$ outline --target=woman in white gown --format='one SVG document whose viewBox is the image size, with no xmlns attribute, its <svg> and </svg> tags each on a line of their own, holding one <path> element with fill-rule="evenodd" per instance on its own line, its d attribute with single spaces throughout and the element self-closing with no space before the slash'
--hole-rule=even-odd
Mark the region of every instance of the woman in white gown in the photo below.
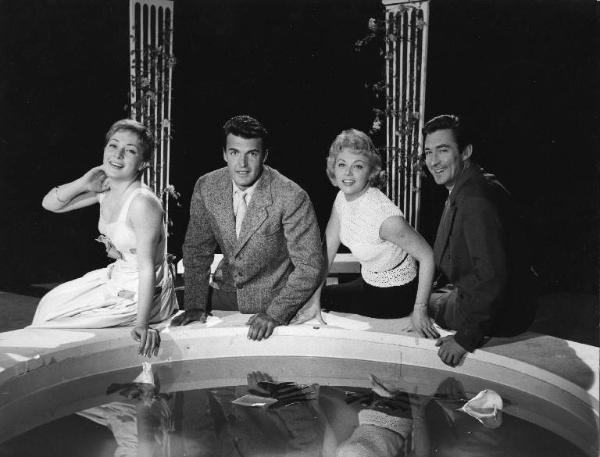
<svg viewBox="0 0 600 457">
<path fill-rule="evenodd" d="M 114 123 L 107 133 L 102 165 L 93 168 L 76 180 L 54 188 L 44 197 L 42 205 L 46 210 L 61 213 L 100 203 L 100 214 L 98 227 L 101 234 L 98 240 L 105 243 L 108 255 L 116 260 L 105 268 L 92 271 L 82 277 L 60 285 L 44 296 L 38 306 L 31 327 L 46 328 L 98 328 L 133 325 L 131 336 L 140 343 L 138 353 L 148 356 L 156 355 L 160 344 L 159 333 L 148 325 L 167 319 L 177 307 L 172 275 L 166 259 L 166 236 L 161 202 L 141 180 L 142 171 L 149 165 L 154 143 L 152 135 L 146 127 L 135 121 L 126 119 Z"/>
</svg>

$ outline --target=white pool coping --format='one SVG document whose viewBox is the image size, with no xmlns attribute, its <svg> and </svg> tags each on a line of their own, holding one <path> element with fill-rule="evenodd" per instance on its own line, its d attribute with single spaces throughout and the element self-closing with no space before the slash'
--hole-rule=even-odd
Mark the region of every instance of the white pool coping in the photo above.
<svg viewBox="0 0 600 457">
<path fill-rule="evenodd" d="M 413 365 L 469 375 L 495 382 L 542 397 L 589 423 L 591 409 L 597 428 L 599 409 L 599 348 L 539 334 L 526 334 L 516 338 L 492 339 L 482 348 L 469 355 L 461 366 L 452 369 L 440 361 L 434 341 L 398 331 L 404 321 L 371 319 L 353 315 L 342 315 L 349 319 L 345 328 L 307 325 L 278 327 L 270 339 L 259 342 L 247 340 L 246 315 L 230 312 L 218 312 L 212 326 L 196 323 L 185 327 L 171 328 L 161 333 L 163 342 L 156 362 L 232 357 L 279 356 L 331 357 Z M 146 359 L 137 354 L 135 344 L 131 341 L 128 328 L 90 329 L 26 329 L 0 333 L 0 426 L 15 410 L 16 401 L 36 391 L 91 375 L 138 366 Z M 369 327 L 365 330 L 350 329 L 353 325 Z"/>
</svg>

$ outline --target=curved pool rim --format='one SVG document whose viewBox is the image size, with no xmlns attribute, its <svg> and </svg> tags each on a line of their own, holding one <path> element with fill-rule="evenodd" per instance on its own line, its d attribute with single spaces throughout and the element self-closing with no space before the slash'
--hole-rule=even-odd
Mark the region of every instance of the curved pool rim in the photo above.
<svg viewBox="0 0 600 457">
<path fill-rule="evenodd" d="M 171 328 L 161 334 L 163 343 L 158 357 L 153 359 L 153 363 L 236 357 L 267 357 L 271 356 L 324 357 L 412 365 L 463 374 L 502 384 L 546 400 L 585 423 L 598 430 L 599 403 L 598 398 L 598 348 L 548 336 L 529 333 L 515 338 L 492 339 L 482 348 L 469 355 L 460 367 L 450 368 L 438 360 L 436 342 L 397 331 L 400 320 L 382 320 L 344 315 L 371 327 L 367 330 L 353 330 L 323 326 L 316 328 L 309 325 L 278 327 L 272 337 L 262 342 L 248 341 L 245 315 L 224 312 L 215 314 L 222 320 L 212 327 L 196 323 L 182 328 Z M 127 328 L 89 330 L 27 329 L 0 333 L 0 442 L 26 430 L 18 430 L 19 401 L 40 391 L 88 376 L 139 366 L 144 359 L 137 355 L 136 348 L 131 342 Z M 597 442 L 591 450 L 574 431 L 555 430 L 590 454 L 597 451 Z M 325 374 L 318 382 L 333 385 L 344 380 L 330 378 Z M 57 418 L 67 413 L 57 410 L 50 413 Z M 549 421 L 543 417 L 525 418 L 530 420 Z M 541 424 L 552 430 L 553 423 Z M 50 419 L 40 418 L 40 424 Z"/>
</svg>

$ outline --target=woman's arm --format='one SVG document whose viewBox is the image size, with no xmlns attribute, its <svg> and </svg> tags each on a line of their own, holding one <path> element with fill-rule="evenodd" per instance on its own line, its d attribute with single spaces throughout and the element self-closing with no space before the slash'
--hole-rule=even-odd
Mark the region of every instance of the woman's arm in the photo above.
<svg viewBox="0 0 600 457">
<path fill-rule="evenodd" d="M 97 194 L 107 190 L 106 176 L 101 165 L 93 168 L 79 178 L 71 182 L 55 187 L 48 192 L 43 199 L 42 204 L 43 208 L 52 212 L 59 213 L 67 212 L 94 204 L 98 202 Z"/>
<path fill-rule="evenodd" d="M 340 221 L 335 208 L 333 208 L 325 232 L 326 264 L 326 270 L 323 275 L 321 283 L 307 302 L 298 312 L 290 323 L 293 324 L 300 324 L 316 317 L 320 322 L 325 323 L 320 314 L 321 307 L 320 298 L 322 289 L 332 265 L 340 245 Z"/>
<path fill-rule="evenodd" d="M 418 331 L 424 336 L 434 338 L 440 337 L 434 328 L 432 320 L 427 316 L 427 306 L 429 299 L 432 284 L 435 271 L 433 252 L 431 248 L 421 235 L 410 226 L 403 217 L 397 216 L 391 216 L 382 223 L 379 233 L 380 237 L 385 240 L 394 243 L 418 261 L 419 265 L 418 278 L 418 285 L 413 314 L 413 323 Z"/>
<path fill-rule="evenodd" d="M 130 206 L 128 218 L 132 225 L 136 238 L 136 252 L 139 274 L 137 319 L 131 337 L 140 342 L 138 353 L 147 356 L 157 355 L 160 344 L 160 337 L 156 330 L 149 328 L 149 320 L 152 307 L 155 288 L 155 260 L 162 235 L 163 213 L 159 203 L 149 196 L 142 195 L 134 198 Z"/>
<path fill-rule="evenodd" d="M 323 284 L 332 265 L 340 245 L 340 224 L 339 217 L 334 207 L 326 228 L 325 237 L 327 258 L 326 259 L 327 270 L 324 275 Z"/>
<path fill-rule="evenodd" d="M 334 207 L 330 216 L 325 233 L 326 261 L 326 269 L 324 272 L 321 283 L 309 300 L 309 303 L 316 301 L 319 305 L 320 309 L 320 297 L 321 291 L 326 281 L 326 279 L 333 263 L 341 242 L 340 239 L 340 224 L 339 217 Z"/>
</svg>

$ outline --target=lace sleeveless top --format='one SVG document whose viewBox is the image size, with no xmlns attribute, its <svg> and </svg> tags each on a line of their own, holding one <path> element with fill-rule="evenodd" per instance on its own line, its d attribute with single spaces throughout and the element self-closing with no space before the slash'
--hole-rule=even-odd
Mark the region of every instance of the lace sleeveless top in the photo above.
<svg viewBox="0 0 600 457">
<path fill-rule="evenodd" d="M 136 247 L 136 238 L 135 233 L 131 227 L 127 224 L 127 217 L 130 206 L 135 197 L 141 194 L 148 195 L 159 201 L 155 194 L 146 186 L 142 184 L 142 187 L 133 189 L 126 198 L 118 215 L 116 220 L 112 222 L 108 222 L 103 218 L 101 210 L 98 224 L 98 228 L 101 235 L 97 240 L 105 243 L 108 255 L 114 258 L 137 264 Z M 164 224 L 163 226 L 161 240 L 157 250 L 163 254 L 165 249 L 166 234 Z M 98 197 L 101 207 L 106 194 L 100 193 Z M 158 262 L 156 260 L 156 265 L 164 263 L 164 254 Z"/>
<path fill-rule="evenodd" d="M 361 264 L 361 274 L 366 283 L 378 287 L 387 287 L 398 286 L 408 283 L 416 277 L 417 269 L 415 260 L 397 245 L 393 243 L 380 238 L 379 231 L 383 222 L 390 216 L 404 216 L 399 208 L 378 189 L 371 187 L 362 195 L 354 201 L 347 201 L 343 193 L 339 192 L 334 203 L 334 210 L 338 214 L 340 222 L 340 241 L 348 247 Z"/>
</svg>

